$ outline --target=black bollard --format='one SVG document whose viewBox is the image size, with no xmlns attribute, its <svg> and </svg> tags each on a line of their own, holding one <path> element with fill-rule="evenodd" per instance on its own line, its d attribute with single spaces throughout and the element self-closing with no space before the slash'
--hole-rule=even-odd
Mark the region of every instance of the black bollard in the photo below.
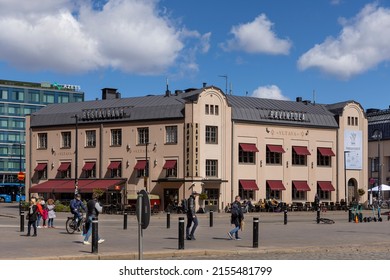
<svg viewBox="0 0 390 280">
<path fill-rule="evenodd" d="M 351 216 L 353 216 L 352 213 L 352 209 L 348 209 L 348 221 L 351 222 L 352 222 L 353 217 Z"/>
<path fill-rule="evenodd" d="M 92 253 L 98 253 L 98 220 L 97 218 L 93 218 L 92 221 Z"/>
<path fill-rule="evenodd" d="M 179 225 L 178 230 L 179 228 L 178 237 L 179 237 L 178 240 L 178 249 L 181 250 L 179 249 L 184 249 L 184 217 L 179 217 Z"/>
<path fill-rule="evenodd" d="M 288 224 L 287 223 L 287 209 L 285 209 L 284 212 L 284 225 Z"/>
<path fill-rule="evenodd" d="M 210 227 L 213 227 L 213 212 L 211 209 L 209 215 L 210 220 L 209 223 Z"/>
<path fill-rule="evenodd" d="M 319 206 L 317 209 L 317 217 L 316 221 L 317 219 L 317 224 L 321 223 L 320 222 L 320 210 L 321 210 Z"/>
<path fill-rule="evenodd" d="M 166 225 L 167 228 L 170 228 L 170 212 L 167 212 L 167 216 Z"/>
<path fill-rule="evenodd" d="M 259 244 L 259 218 L 255 217 L 253 217 L 253 248 L 258 248 Z"/>
<path fill-rule="evenodd" d="M 24 232 L 24 213 L 22 210 L 20 213 L 20 232 Z"/>
<path fill-rule="evenodd" d="M 127 229 L 127 225 L 128 219 L 127 218 L 127 214 L 128 213 L 124 212 L 123 217 L 123 229 L 126 230 Z"/>
</svg>

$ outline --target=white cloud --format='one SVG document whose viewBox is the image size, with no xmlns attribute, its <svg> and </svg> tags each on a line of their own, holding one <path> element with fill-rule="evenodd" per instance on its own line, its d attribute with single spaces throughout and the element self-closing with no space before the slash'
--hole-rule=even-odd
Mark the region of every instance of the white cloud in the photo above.
<svg viewBox="0 0 390 280">
<path fill-rule="evenodd" d="M 145 74 L 152 74 L 161 73 L 176 63 L 187 49 L 184 42 L 189 35 L 184 34 L 182 28 L 175 26 L 164 12 L 158 9 L 158 0 L 109 0 L 99 9 L 93 9 L 92 4 L 89 0 L 82 1 L 64 0 L 42 0 L 38 1 L 24 0 L 17 1 L 11 0 L 0 0 L 0 39 L 1 45 L 0 60 L 23 69 L 36 70 L 53 70 L 59 72 L 84 72 L 104 68 L 111 68 L 130 73 Z M 200 34 L 195 31 L 187 31 L 196 42 L 190 46 L 198 46 L 191 62 L 195 63 L 197 53 L 203 53 L 208 51 L 210 34 Z"/>
<path fill-rule="evenodd" d="M 289 98 L 285 97 L 279 87 L 275 85 L 269 85 L 265 86 L 261 86 L 254 90 L 251 96 L 254 97 L 270 99 L 285 100 L 289 100 Z"/>
<path fill-rule="evenodd" d="M 324 72 L 338 77 L 342 79 L 348 79 L 355 75 L 357 75 L 375 67 L 381 63 L 390 60 L 390 20 L 390 9 L 382 8 L 370 3 L 364 7 L 356 17 L 350 20 L 342 20 L 338 21 L 344 26 L 338 38 L 329 37 L 323 43 L 315 45 L 314 47 L 300 57 L 298 61 L 298 65 L 299 69 L 304 70 L 311 68 L 317 68 Z"/>
<path fill-rule="evenodd" d="M 232 27 L 231 32 L 233 34 L 234 38 L 221 45 L 222 48 L 227 51 L 238 50 L 242 50 L 249 53 L 262 53 L 278 55 L 279 54 L 288 54 L 291 47 L 291 42 L 286 39 L 279 39 L 272 29 L 273 23 L 269 21 L 265 14 L 261 14 L 252 22 L 235 26 Z"/>
</svg>

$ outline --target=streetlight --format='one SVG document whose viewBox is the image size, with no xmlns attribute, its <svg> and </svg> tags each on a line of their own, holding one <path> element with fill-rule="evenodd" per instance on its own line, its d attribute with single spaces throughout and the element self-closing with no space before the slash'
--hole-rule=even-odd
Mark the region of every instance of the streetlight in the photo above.
<svg viewBox="0 0 390 280">
<path fill-rule="evenodd" d="M 71 118 L 75 118 L 75 178 L 74 183 L 75 187 L 74 191 L 75 195 L 78 194 L 78 175 L 77 177 L 78 171 L 78 115 L 76 114 Z"/>
<path fill-rule="evenodd" d="M 346 155 L 350 153 L 350 151 L 344 151 L 344 169 L 345 185 L 345 201 L 344 199 L 346 210 L 347 210 L 348 203 L 347 202 L 347 184 L 348 184 L 346 172 L 347 168 L 347 164 Z"/>
<path fill-rule="evenodd" d="M 380 155 L 380 141 L 382 138 L 382 131 L 378 129 L 375 129 L 373 133 L 372 138 L 378 141 L 378 181 L 377 179 L 378 185 L 378 199 L 380 202 L 381 198 L 381 172 Z"/>
<path fill-rule="evenodd" d="M 145 158 L 146 164 L 145 162 L 144 179 L 144 187 L 146 192 L 148 190 L 147 186 L 147 182 L 149 169 L 148 152 L 147 154 L 148 150 L 148 145 L 151 143 L 147 142 L 145 144 Z"/>
</svg>

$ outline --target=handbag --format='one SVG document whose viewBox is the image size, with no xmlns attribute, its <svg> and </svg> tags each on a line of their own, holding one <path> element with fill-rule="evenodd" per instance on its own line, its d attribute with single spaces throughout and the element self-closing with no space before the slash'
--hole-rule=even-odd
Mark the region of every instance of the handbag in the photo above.
<svg viewBox="0 0 390 280">
<path fill-rule="evenodd" d="M 240 223 L 240 227 L 241 231 L 243 231 L 245 227 L 245 223 L 243 219 Z"/>
</svg>

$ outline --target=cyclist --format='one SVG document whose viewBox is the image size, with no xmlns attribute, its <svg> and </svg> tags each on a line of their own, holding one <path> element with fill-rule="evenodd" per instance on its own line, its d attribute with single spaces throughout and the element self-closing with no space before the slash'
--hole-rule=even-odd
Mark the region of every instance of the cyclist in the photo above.
<svg viewBox="0 0 390 280">
<path fill-rule="evenodd" d="M 73 198 L 70 202 L 70 208 L 71 212 L 74 216 L 74 219 L 77 223 L 77 231 L 80 231 L 80 224 L 82 220 L 82 215 L 80 211 L 82 208 L 86 213 L 86 207 L 82 201 L 81 200 L 81 196 L 80 194 L 76 194 L 74 200 Z"/>
</svg>

